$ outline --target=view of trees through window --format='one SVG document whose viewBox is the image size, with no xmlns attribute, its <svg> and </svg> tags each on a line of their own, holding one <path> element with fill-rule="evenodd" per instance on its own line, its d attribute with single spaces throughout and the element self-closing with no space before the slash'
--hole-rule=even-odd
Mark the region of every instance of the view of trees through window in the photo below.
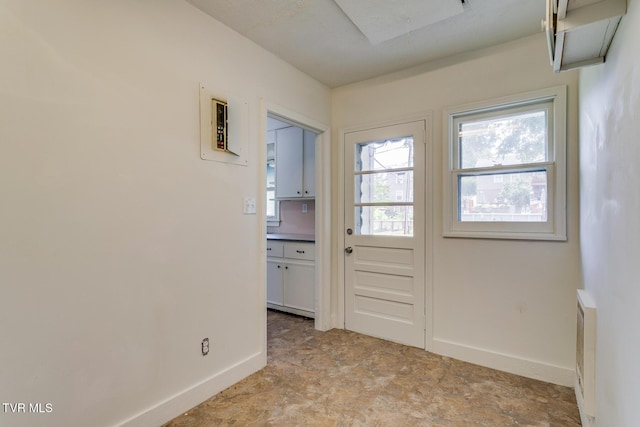
<svg viewBox="0 0 640 427">
<path fill-rule="evenodd" d="M 458 155 L 459 221 L 529 221 L 543 222 L 547 220 L 547 169 L 536 165 L 548 161 L 547 109 L 528 110 L 501 115 L 493 114 L 489 117 L 481 117 L 459 118 L 457 122 Z"/>
</svg>

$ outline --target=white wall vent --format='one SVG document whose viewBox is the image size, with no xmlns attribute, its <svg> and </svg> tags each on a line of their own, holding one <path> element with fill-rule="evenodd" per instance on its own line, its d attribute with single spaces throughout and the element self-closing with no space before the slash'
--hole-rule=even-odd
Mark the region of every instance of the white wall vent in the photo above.
<svg viewBox="0 0 640 427">
<path fill-rule="evenodd" d="M 626 0 L 547 0 L 547 10 L 542 29 L 547 33 L 550 61 L 555 72 L 563 71 L 588 65 L 604 62 L 605 57 L 621 18 L 626 12 Z"/>
<path fill-rule="evenodd" d="M 596 308 L 592 297 L 586 290 L 577 290 L 577 318 L 576 381 L 575 390 L 581 415 L 586 415 L 590 417 L 595 417 L 595 362 L 596 328 Z"/>
</svg>

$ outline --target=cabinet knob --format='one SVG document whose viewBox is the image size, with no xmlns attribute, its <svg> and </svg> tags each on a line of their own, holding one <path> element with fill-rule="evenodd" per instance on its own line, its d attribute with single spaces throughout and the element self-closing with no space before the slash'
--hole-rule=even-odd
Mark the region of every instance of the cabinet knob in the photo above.
<svg viewBox="0 0 640 427">
<path fill-rule="evenodd" d="M 285 266 L 285 269 L 288 269 L 288 266 Z"/>
<path fill-rule="evenodd" d="M 353 252 L 353 248 L 351 247 L 346 247 L 348 248 L 344 248 L 346 249 L 344 250 L 346 254 L 351 254 Z"/>
<path fill-rule="evenodd" d="M 300 254 L 304 254 L 306 252 L 303 250 L 296 250 L 296 252 Z"/>
<path fill-rule="evenodd" d="M 282 266 L 278 265 L 277 268 L 280 269 L 281 267 Z"/>
</svg>

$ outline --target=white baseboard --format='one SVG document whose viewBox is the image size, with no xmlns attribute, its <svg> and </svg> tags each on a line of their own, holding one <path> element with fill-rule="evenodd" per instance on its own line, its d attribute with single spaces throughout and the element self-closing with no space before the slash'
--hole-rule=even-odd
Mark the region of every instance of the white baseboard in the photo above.
<svg viewBox="0 0 640 427">
<path fill-rule="evenodd" d="M 573 369 L 560 367 L 522 358 L 516 357 L 512 355 L 503 354 L 444 340 L 434 339 L 433 344 L 432 351 L 437 354 L 453 358 L 474 364 L 538 380 L 569 387 L 573 387 L 574 383 L 575 373 Z"/>
<path fill-rule="evenodd" d="M 118 427 L 155 427 L 161 425 L 182 414 L 190 409 L 266 366 L 266 357 L 261 351 L 193 386 L 122 422 Z"/>
</svg>

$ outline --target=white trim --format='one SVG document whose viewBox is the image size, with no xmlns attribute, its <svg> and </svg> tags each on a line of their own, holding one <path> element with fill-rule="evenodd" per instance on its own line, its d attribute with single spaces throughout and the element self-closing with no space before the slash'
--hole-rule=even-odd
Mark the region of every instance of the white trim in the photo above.
<svg viewBox="0 0 640 427">
<path fill-rule="evenodd" d="M 434 300 L 433 279 L 433 257 L 435 240 L 433 222 L 434 222 L 433 183 L 434 182 L 433 175 L 434 168 L 433 159 L 433 117 L 431 112 L 424 114 L 426 130 L 425 128 L 425 173 L 425 224 L 424 228 L 425 232 L 425 288 L 425 350 L 432 351 L 433 346 L 434 326 L 434 314 L 433 304 Z"/>
<path fill-rule="evenodd" d="M 161 425 L 194 407 L 241 380 L 263 368 L 266 364 L 266 351 L 257 353 L 218 373 L 151 407 L 118 424 L 121 427 L 140 427 Z"/>
<path fill-rule="evenodd" d="M 340 128 L 338 131 L 338 147 L 337 151 L 338 163 L 338 190 L 337 200 L 338 204 L 337 209 L 338 214 L 336 231 L 337 235 L 336 240 L 338 246 L 336 251 L 337 263 L 337 311 L 335 321 L 333 326 L 337 328 L 344 329 L 345 325 L 345 261 L 344 257 L 345 239 L 345 193 L 344 189 L 345 181 L 345 176 L 344 172 L 345 166 L 344 150 L 345 142 L 345 136 L 351 129 Z"/>
<path fill-rule="evenodd" d="M 541 362 L 470 346 L 450 341 L 434 338 L 433 343 L 433 352 L 437 354 L 457 359 L 463 361 L 510 373 L 563 386 L 572 387 L 574 383 L 575 373 L 573 369 L 548 364 Z"/>
<path fill-rule="evenodd" d="M 555 87 L 447 108 L 443 110 L 443 204 L 443 237 L 459 237 L 567 241 L 566 224 L 566 151 L 567 89 L 565 85 Z M 549 150 L 549 158 L 538 165 L 546 165 L 548 188 L 548 219 L 545 223 L 537 222 L 528 223 L 520 222 L 462 222 L 457 219 L 458 208 L 457 185 L 454 181 L 455 177 L 467 171 L 457 169 L 455 158 L 457 148 L 452 146 L 454 135 L 453 123 L 456 117 L 483 112 L 499 111 L 505 108 L 512 108 L 538 102 L 553 101 L 553 116 L 551 120 L 553 125 L 553 151 Z M 504 168 L 516 170 L 528 165 L 512 165 Z"/>
<path fill-rule="evenodd" d="M 331 185 L 330 181 L 331 173 L 331 149 L 330 126 L 279 105 L 261 99 L 260 113 L 261 117 L 260 144 L 263 148 L 261 152 L 259 161 L 266 166 L 266 149 L 267 115 L 275 115 L 280 119 L 318 134 L 315 145 L 316 155 L 315 160 L 316 164 L 315 229 L 316 249 L 315 272 L 316 293 L 315 298 L 315 328 L 324 331 L 328 330 L 332 327 L 331 308 L 331 255 L 330 251 L 331 233 Z M 262 220 L 265 225 L 262 233 L 261 252 L 264 256 L 262 260 L 266 260 L 266 216 L 264 212 Z M 266 289 L 266 268 L 263 267 L 262 277 Z M 262 204 L 260 208 L 264 211 L 266 194 L 261 197 Z M 260 181 L 261 188 L 266 188 L 263 176 Z M 264 299 L 266 306 L 266 295 Z"/>
</svg>

